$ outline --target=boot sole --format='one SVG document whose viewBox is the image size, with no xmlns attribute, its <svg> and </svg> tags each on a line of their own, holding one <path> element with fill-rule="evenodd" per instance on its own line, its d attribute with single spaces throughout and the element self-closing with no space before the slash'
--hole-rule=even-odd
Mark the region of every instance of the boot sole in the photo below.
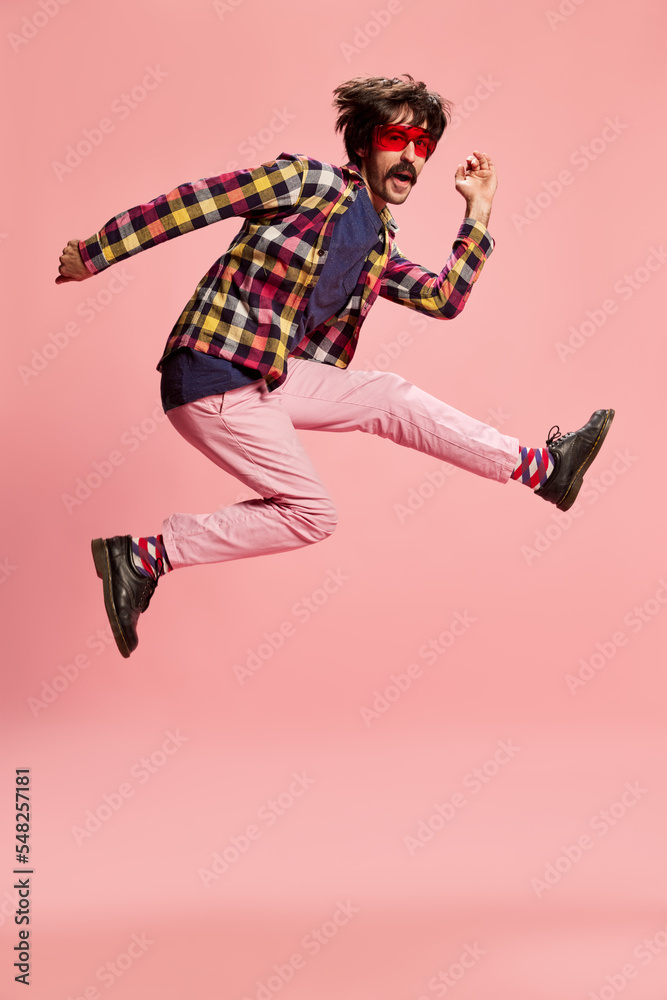
<svg viewBox="0 0 667 1000">
<path fill-rule="evenodd" d="M 567 490 L 561 499 L 556 505 L 557 509 L 564 511 L 568 511 L 575 501 L 583 481 L 583 477 L 593 460 L 596 456 L 606 436 L 615 415 L 615 410 L 611 409 L 607 411 L 607 416 L 600 430 L 597 438 L 587 456 L 575 474 Z"/>
<path fill-rule="evenodd" d="M 114 638 L 119 651 L 124 658 L 129 658 L 131 652 L 128 646 L 114 605 L 111 584 L 111 570 L 107 547 L 103 538 L 98 538 L 91 541 L 91 548 L 97 576 L 103 581 L 103 591 L 105 608 Z"/>
</svg>

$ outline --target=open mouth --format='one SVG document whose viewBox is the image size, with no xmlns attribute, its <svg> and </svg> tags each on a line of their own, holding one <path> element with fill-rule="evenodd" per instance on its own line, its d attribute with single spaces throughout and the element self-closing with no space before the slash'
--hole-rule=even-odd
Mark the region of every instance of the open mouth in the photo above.
<svg viewBox="0 0 667 1000">
<path fill-rule="evenodd" d="M 396 172 L 391 175 L 391 178 L 396 180 L 403 184 L 412 183 L 412 175 L 407 172 Z"/>
</svg>

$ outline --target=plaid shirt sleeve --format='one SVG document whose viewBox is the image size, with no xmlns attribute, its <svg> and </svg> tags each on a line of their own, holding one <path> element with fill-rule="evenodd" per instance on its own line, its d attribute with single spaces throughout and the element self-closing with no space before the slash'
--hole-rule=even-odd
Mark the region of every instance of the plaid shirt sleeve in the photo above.
<svg viewBox="0 0 667 1000">
<path fill-rule="evenodd" d="M 254 168 L 230 172 L 180 185 L 170 192 L 120 214 L 108 221 L 98 233 L 79 243 L 82 258 L 89 271 L 94 274 L 134 254 L 186 233 L 232 216 L 269 217 L 296 204 L 299 198 L 307 165 L 305 158 L 291 157 L 277 159 Z"/>
<path fill-rule="evenodd" d="M 436 274 L 406 259 L 395 244 L 382 280 L 380 295 L 399 303 L 442 319 L 452 319 L 461 312 L 487 258 L 493 250 L 495 244 L 483 223 L 467 217 L 461 225 L 450 256 L 440 274 Z"/>
</svg>

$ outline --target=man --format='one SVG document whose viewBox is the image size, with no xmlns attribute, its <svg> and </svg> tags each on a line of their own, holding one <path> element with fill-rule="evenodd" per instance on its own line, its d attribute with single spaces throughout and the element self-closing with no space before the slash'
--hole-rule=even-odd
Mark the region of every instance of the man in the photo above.
<svg viewBox="0 0 667 1000">
<path fill-rule="evenodd" d="M 261 166 L 198 180 L 116 216 L 89 240 L 70 240 L 61 257 L 57 283 L 86 278 L 131 255 L 192 230 L 235 215 L 246 220 L 227 251 L 206 273 L 172 330 L 159 365 L 163 406 L 177 431 L 215 463 L 259 494 L 259 498 L 223 507 L 207 515 L 171 514 L 155 536 L 118 536 L 93 540 L 95 568 L 103 583 L 105 605 L 118 648 L 125 658 L 138 646 L 136 626 L 162 575 L 182 567 L 289 550 L 324 539 L 334 530 L 337 512 L 294 431 L 301 428 L 374 433 L 498 482 L 516 479 L 564 511 L 570 507 L 615 415 L 613 409 L 597 410 L 582 429 L 562 436 L 556 426 L 543 448 L 520 448 L 519 441 L 469 417 L 394 374 L 349 370 L 361 327 L 378 294 L 439 319 L 452 319 L 460 313 L 495 243 L 486 228 L 498 182 L 490 156 L 476 149 L 455 171 L 455 189 L 465 198 L 465 217 L 443 270 L 437 275 L 406 259 L 395 245 L 396 224 L 387 206 L 405 202 L 444 132 L 450 116 L 449 104 L 408 75 L 407 79 L 357 78 L 336 87 L 334 100 L 349 162 L 341 167 L 286 153 Z"/>
</svg>

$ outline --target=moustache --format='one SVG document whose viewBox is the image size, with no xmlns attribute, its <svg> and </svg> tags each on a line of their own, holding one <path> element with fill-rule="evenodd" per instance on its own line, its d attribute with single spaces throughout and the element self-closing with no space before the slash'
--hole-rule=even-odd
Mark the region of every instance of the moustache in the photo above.
<svg viewBox="0 0 667 1000">
<path fill-rule="evenodd" d="M 410 164 L 406 164 L 405 166 L 397 166 L 390 168 L 387 174 L 387 178 L 400 174 L 404 174 L 410 177 L 412 184 L 416 183 L 417 177 L 414 167 Z"/>
</svg>

